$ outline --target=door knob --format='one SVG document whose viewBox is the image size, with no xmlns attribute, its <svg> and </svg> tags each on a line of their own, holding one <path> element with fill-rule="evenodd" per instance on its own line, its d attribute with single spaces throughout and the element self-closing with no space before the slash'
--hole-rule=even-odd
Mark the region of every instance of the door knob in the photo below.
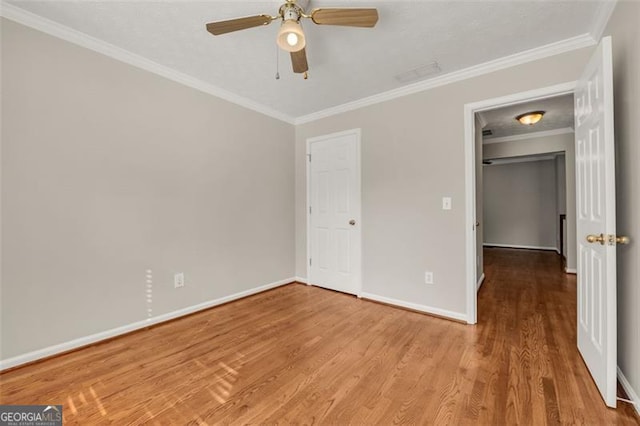
<svg viewBox="0 0 640 426">
<path fill-rule="evenodd" d="M 352 218 L 349 222 L 349 225 L 354 226 L 356 223 L 357 222 L 353 219 Z"/>
<path fill-rule="evenodd" d="M 603 234 L 597 235 L 591 235 L 593 234 L 586 236 L 586 240 L 590 243 L 594 243 L 598 242 L 602 245 L 606 244 L 605 243 L 605 237 Z"/>
<path fill-rule="evenodd" d="M 630 242 L 630 241 L 629 237 L 625 236 L 617 236 L 615 239 L 616 243 L 619 244 L 629 244 Z"/>
</svg>

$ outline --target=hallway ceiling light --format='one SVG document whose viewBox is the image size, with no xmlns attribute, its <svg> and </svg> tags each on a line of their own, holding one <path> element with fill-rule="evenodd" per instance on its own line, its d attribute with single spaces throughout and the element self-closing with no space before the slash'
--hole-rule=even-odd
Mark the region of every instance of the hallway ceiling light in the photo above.
<svg viewBox="0 0 640 426">
<path fill-rule="evenodd" d="M 546 111 L 532 111 L 519 115 L 515 117 L 517 121 L 524 125 L 533 125 L 539 122 L 543 117 Z"/>
</svg>

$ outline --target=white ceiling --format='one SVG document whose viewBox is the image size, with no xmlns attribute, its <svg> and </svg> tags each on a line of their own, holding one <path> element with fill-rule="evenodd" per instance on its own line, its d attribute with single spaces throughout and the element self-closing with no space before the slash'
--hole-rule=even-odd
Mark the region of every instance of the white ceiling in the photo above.
<svg viewBox="0 0 640 426">
<path fill-rule="evenodd" d="M 479 113 L 486 125 L 482 130 L 492 130 L 492 135 L 483 137 L 484 143 L 489 143 L 493 140 L 506 137 L 553 130 L 574 128 L 574 101 L 573 94 L 572 94 L 528 102 L 491 110 Z M 533 111 L 546 111 L 542 120 L 534 125 L 524 125 L 518 122 L 515 117 L 521 114 Z"/>
<path fill-rule="evenodd" d="M 601 18 L 602 1 L 575 0 L 485 1 L 379 1 L 354 0 L 346 1 L 312 0 L 310 7 L 378 7 L 380 18 L 375 29 L 317 26 L 308 21 L 303 23 L 308 43 L 309 77 L 306 81 L 292 72 L 288 53 L 280 52 L 280 80 L 275 80 L 277 23 L 215 37 L 205 31 L 206 22 L 258 14 L 276 14 L 281 1 L 114 1 L 50 1 L 13 0 L 8 3 L 96 38 L 291 117 L 299 117 L 408 85 L 395 80 L 396 75 L 437 61 L 441 69 L 439 76 L 529 49 L 592 32 Z"/>
</svg>

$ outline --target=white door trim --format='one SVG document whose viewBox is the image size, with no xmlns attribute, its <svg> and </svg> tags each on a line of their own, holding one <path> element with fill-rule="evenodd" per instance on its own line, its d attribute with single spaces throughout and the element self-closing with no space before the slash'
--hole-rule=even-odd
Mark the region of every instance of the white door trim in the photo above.
<svg viewBox="0 0 640 426">
<path fill-rule="evenodd" d="M 477 324 L 477 288 L 476 265 L 476 233 L 474 228 L 476 221 L 475 211 L 476 207 L 475 196 L 475 113 L 519 103 L 573 93 L 577 82 L 573 81 L 556 85 L 466 104 L 464 106 L 464 120 L 465 136 L 464 141 L 465 163 L 465 244 L 466 288 L 466 310 L 467 316 L 466 320 L 468 324 Z"/>
<path fill-rule="evenodd" d="M 311 155 L 311 147 L 312 143 L 343 136 L 355 135 L 356 139 L 356 165 L 357 169 L 356 178 L 356 188 L 360 197 L 360 214 L 355 219 L 359 225 L 360 229 L 360 238 L 358 244 L 358 250 L 359 256 L 358 267 L 355 272 L 356 276 L 357 297 L 362 298 L 362 222 L 361 181 L 362 183 L 361 175 L 362 171 L 361 166 L 361 128 L 356 128 L 348 130 L 314 137 L 306 139 L 306 204 L 305 208 L 306 222 L 306 237 L 307 241 L 306 254 L 306 271 L 307 285 L 311 285 L 310 278 L 311 234 L 311 222 L 309 213 L 311 204 L 311 180 L 309 155 Z"/>
</svg>

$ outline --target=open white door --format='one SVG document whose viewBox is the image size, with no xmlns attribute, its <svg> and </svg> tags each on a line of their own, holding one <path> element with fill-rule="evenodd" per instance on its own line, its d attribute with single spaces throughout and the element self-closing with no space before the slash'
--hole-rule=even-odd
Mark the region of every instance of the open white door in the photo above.
<svg viewBox="0 0 640 426">
<path fill-rule="evenodd" d="M 611 37 L 605 37 L 600 43 L 578 83 L 575 92 L 576 185 L 577 192 L 578 288 L 577 337 L 579 350 L 606 404 L 611 407 L 616 407 L 616 360 L 617 356 L 616 291 L 616 259 L 615 178 L 612 64 Z"/>
</svg>

